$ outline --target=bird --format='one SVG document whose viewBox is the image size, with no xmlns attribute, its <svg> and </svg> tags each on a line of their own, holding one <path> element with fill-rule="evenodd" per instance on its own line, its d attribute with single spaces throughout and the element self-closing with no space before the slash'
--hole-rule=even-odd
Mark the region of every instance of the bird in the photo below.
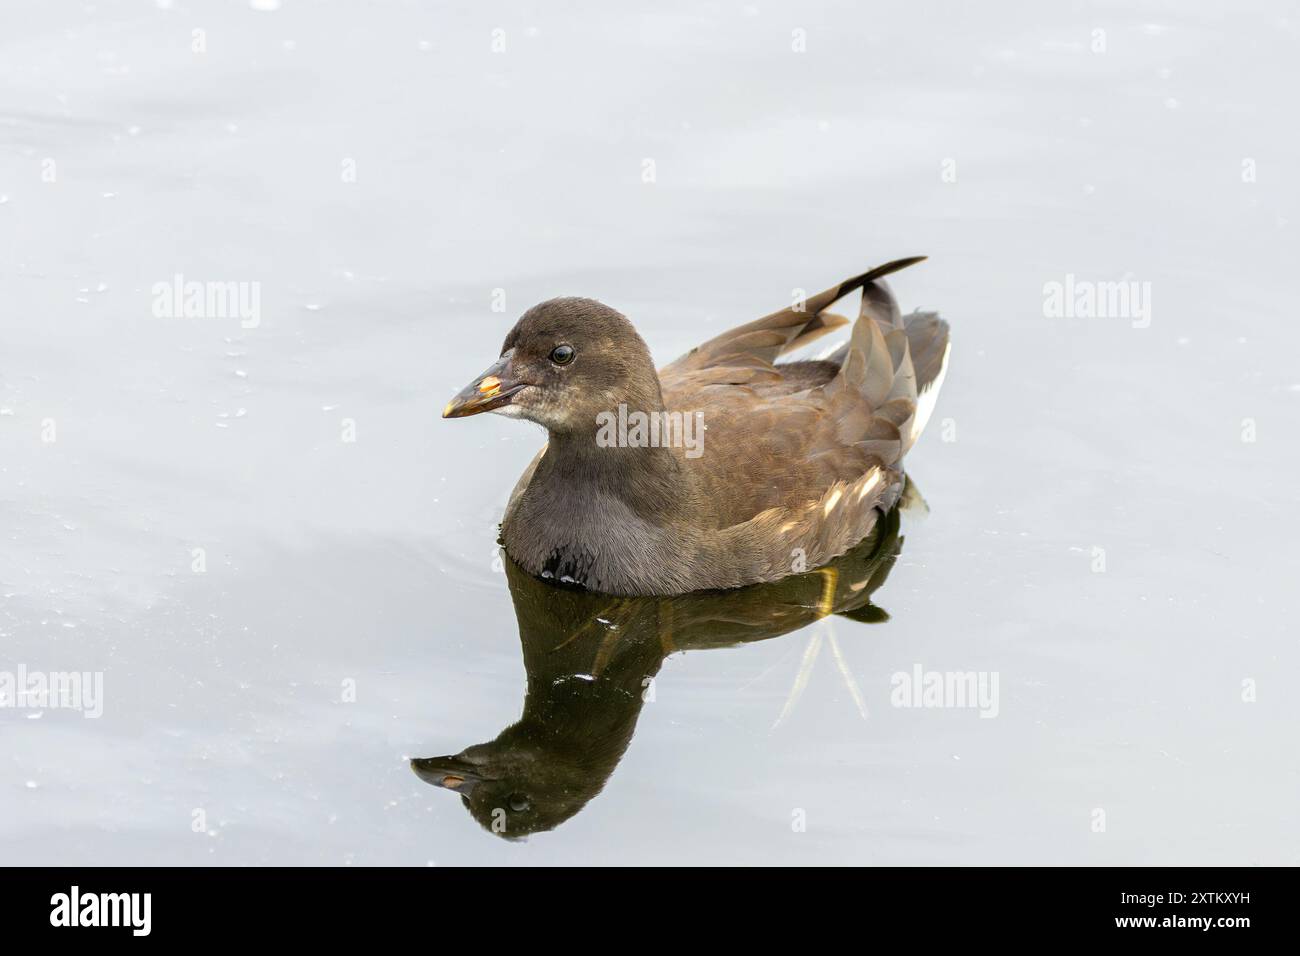
<svg viewBox="0 0 1300 956">
<path fill-rule="evenodd" d="M 562 584 L 619 596 L 673 595 L 769 582 L 828 563 L 866 537 L 899 498 L 904 485 L 903 457 L 917 440 L 933 411 L 950 356 L 949 325 L 934 312 L 902 313 L 884 278 L 926 258 L 918 256 L 890 261 L 764 317 L 721 333 L 657 371 L 648 348 L 627 317 L 603 303 L 583 297 L 553 298 L 526 310 L 506 336 L 498 360 L 446 404 L 444 419 L 490 412 L 531 421 L 547 430 L 547 443 L 524 471 L 509 498 L 500 529 L 500 544 L 527 573 Z M 794 359 L 790 354 L 851 322 L 829 310 L 837 301 L 860 289 L 860 304 L 847 341 L 821 359 Z"/>
</svg>

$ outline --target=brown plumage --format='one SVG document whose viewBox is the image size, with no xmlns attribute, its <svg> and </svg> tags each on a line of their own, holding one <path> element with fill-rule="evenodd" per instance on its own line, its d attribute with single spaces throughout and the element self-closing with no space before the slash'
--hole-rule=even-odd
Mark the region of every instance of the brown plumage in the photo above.
<svg viewBox="0 0 1300 956">
<path fill-rule="evenodd" d="M 775 580 L 828 562 L 867 536 L 881 512 L 893 506 L 903 485 L 902 458 L 923 428 L 943 376 L 948 350 L 948 326 L 931 312 L 902 316 L 882 277 L 921 260 L 916 257 L 888 263 L 771 315 L 721 334 L 656 372 L 645 345 L 625 317 L 592 299 L 555 299 L 527 311 L 506 339 L 500 361 L 451 402 L 443 414 L 452 418 L 489 410 L 536 421 L 548 429 L 549 443 L 527 469 L 512 495 L 501 531 L 507 552 L 529 572 L 616 595 L 671 594 Z M 602 430 L 621 407 L 654 415 L 673 413 L 705 426 L 698 447 L 653 447 L 635 437 L 611 446 Z M 835 301 L 860 288 L 863 299 L 848 342 L 825 360 L 777 362 L 780 357 L 848 323 L 827 310 Z"/>
</svg>

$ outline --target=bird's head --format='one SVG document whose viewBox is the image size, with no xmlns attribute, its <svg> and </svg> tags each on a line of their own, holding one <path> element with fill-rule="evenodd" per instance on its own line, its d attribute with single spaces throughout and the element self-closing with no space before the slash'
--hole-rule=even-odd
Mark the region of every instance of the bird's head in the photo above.
<svg viewBox="0 0 1300 956">
<path fill-rule="evenodd" d="M 499 359 L 445 405 L 443 418 L 457 418 L 491 411 L 536 422 L 555 435 L 596 429 L 596 416 L 616 409 L 620 403 L 645 411 L 662 406 L 659 385 L 649 351 L 629 321 L 617 311 L 592 299 L 570 297 L 548 300 L 526 311 L 504 340 Z"/>
</svg>

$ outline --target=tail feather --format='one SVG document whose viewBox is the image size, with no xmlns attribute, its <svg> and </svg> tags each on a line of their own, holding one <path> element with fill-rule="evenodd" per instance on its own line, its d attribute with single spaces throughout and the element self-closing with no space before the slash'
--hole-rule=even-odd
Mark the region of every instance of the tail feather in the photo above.
<svg viewBox="0 0 1300 956">
<path fill-rule="evenodd" d="M 949 343 L 949 325 L 937 313 L 916 311 L 905 317 L 904 322 L 913 363 L 917 376 L 917 391 L 927 390 L 942 375 Z"/>
<path fill-rule="evenodd" d="M 951 348 L 948 323 L 932 312 L 914 312 L 903 319 L 916 376 L 917 408 L 912 424 L 909 444 L 916 441 L 931 417 L 946 374 Z"/>
</svg>

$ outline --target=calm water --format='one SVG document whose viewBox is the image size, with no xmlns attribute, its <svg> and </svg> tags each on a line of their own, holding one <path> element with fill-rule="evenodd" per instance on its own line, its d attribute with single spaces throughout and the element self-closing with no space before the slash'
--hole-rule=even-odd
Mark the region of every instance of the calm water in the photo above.
<svg viewBox="0 0 1300 956">
<path fill-rule="evenodd" d="M 1300 22 L 1285 4 L 912 6 L 654 5 L 642 13 L 516 6 L 437 12 L 419 5 L 175 4 L 18 5 L 0 43 L 0 670 L 101 672 L 103 715 L 0 707 L 0 859 L 11 864 L 62 863 L 1299 863 L 1296 609 L 1300 384 L 1294 292 L 1300 140 L 1293 125 Z M 442 422 L 441 405 L 491 359 L 520 311 L 556 294 L 595 295 L 629 314 L 663 363 L 717 332 L 882 261 L 919 252 L 933 257 L 893 282 L 904 307 L 940 308 L 953 324 L 953 362 L 935 418 L 907 464 L 927 504 L 838 570 L 724 598 L 618 603 L 549 589 L 502 567 L 494 531 L 510 487 L 542 441 L 535 427 L 494 417 Z M 510 825 L 551 831 L 503 841 L 409 763 L 497 740 L 471 756 L 494 760 L 530 805 Z M 157 317 L 154 284 L 185 280 L 259 283 L 256 319 Z M 997 710 L 893 706 L 894 675 L 915 670 L 997 675 Z M 1044 286 L 1122 281 L 1135 297 L 1121 315 L 1049 314 Z"/>
</svg>

